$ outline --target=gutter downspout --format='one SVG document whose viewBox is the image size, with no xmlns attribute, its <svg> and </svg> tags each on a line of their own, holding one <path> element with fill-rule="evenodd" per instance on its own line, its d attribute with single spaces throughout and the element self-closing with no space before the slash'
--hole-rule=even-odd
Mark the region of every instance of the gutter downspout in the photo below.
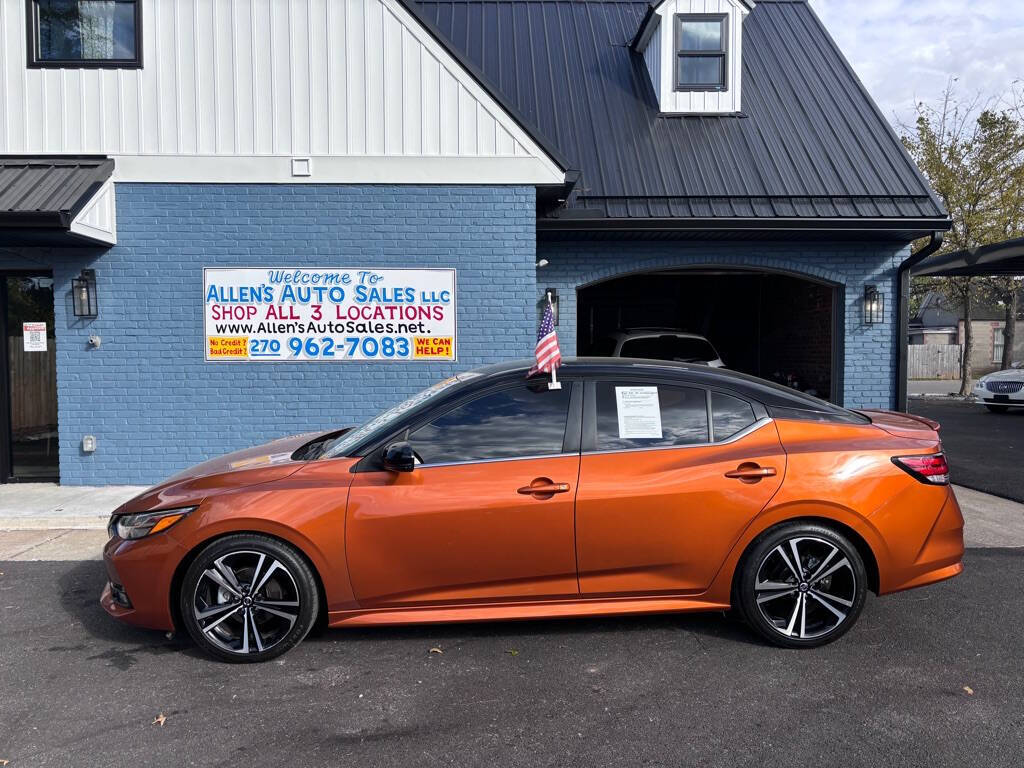
<svg viewBox="0 0 1024 768">
<path fill-rule="evenodd" d="M 897 317 L 896 344 L 899 351 L 898 358 L 895 407 L 899 411 L 906 412 L 908 405 L 907 383 L 908 365 L 910 283 L 910 273 L 912 268 L 940 249 L 943 245 L 944 235 L 942 231 L 933 231 L 928 244 L 909 256 L 898 268 L 897 279 Z"/>
</svg>

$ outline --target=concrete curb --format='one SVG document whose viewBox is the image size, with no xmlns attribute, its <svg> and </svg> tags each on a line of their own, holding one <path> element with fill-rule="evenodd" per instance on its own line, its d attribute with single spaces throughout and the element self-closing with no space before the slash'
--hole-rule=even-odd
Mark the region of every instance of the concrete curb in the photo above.
<svg viewBox="0 0 1024 768">
<path fill-rule="evenodd" d="M 104 530 L 110 517 L 109 513 L 102 515 L 44 515 L 30 518 L 25 516 L 6 516 L 0 515 L 0 531 L 77 530 Z"/>
<path fill-rule="evenodd" d="M 0 486 L 0 530 L 41 530 L 64 529 L 97 530 L 105 528 L 111 512 L 125 502 L 142 492 L 144 488 L 136 486 L 63 486 L 39 483 L 18 483 Z"/>
<path fill-rule="evenodd" d="M 105 529 L 111 512 L 122 503 L 137 494 L 142 489 L 131 487 L 84 488 L 49 486 L 38 490 L 26 485 L 0 486 L 0 531 L 18 532 L 33 531 L 101 531 Z M 960 486 L 953 486 L 966 519 L 965 542 L 968 547 L 1024 547 L 1024 504 Z M 59 499 L 56 505 L 39 503 L 41 499 L 50 502 Z M 25 501 L 18 505 L 19 490 Z"/>
</svg>

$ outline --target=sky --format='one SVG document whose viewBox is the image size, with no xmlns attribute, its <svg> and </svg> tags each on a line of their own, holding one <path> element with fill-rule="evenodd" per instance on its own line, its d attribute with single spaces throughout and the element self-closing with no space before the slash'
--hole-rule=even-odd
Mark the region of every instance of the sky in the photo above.
<svg viewBox="0 0 1024 768">
<path fill-rule="evenodd" d="M 969 99 L 979 93 L 989 97 L 1004 95 L 1017 79 L 1024 80 L 1024 0 L 811 0 L 811 4 L 841 48 L 868 89 L 891 122 L 913 124 L 916 102 L 937 103 L 951 75 L 958 78 L 956 85 L 959 95 Z"/>
</svg>

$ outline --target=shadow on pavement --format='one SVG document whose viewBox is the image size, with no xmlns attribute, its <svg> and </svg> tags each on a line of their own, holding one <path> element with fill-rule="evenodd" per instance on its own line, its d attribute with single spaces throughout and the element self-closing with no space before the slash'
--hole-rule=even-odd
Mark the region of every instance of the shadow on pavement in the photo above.
<svg viewBox="0 0 1024 768">
<path fill-rule="evenodd" d="M 343 637 L 346 642 L 354 644 L 388 641 L 416 641 L 428 639 L 432 642 L 503 637 L 511 639 L 571 633 L 583 636 L 590 634 L 617 634 L 627 635 L 655 630 L 675 630 L 753 645 L 766 644 L 737 619 L 718 613 L 692 613 L 539 620 L 480 622 L 331 629 L 321 626 L 313 631 L 305 642 L 335 641 Z M 186 633 L 179 633 L 170 641 L 162 631 L 137 628 L 108 616 L 99 604 L 99 596 L 106 580 L 106 572 L 102 561 L 63 562 L 68 568 L 58 579 L 61 609 L 78 622 L 91 637 L 117 645 L 100 655 L 120 668 L 124 665 L 131 666 L 131 655 L 141 653 L 153 655 L 176 652 L 184 652 L 206 658 L 191 642 Z"/>
</svg>

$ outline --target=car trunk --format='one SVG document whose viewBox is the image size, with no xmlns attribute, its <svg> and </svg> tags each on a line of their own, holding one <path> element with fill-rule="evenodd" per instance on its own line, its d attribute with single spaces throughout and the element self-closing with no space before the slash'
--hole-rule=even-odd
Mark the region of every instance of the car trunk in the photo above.
<svg viewBox="0 0 1024 768">
<path fill-rule="evenodd" d="M 918 440 L 939 439 L 940 424 L 924 417 L 905 413 L 881 410 L 862 410 L 857 412 L 869 418 L 873 425 L 894 436 Z"/>
</svg>

